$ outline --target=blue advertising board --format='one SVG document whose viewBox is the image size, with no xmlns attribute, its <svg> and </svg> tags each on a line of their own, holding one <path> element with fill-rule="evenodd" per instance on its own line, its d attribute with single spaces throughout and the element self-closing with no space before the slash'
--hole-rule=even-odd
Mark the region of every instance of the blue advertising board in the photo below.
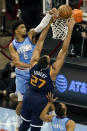
<svg viewBox="0 0 87 131">
<path fill-rule="evenodd" d="M 66 65 L 65 63 L 61 70 L 57 77 L 56 76 L 56 80 L 55 85 L 56 85 L 55 94 L 56 95 L 58 96 L 60 100 L 73 104 L 80 106 L 84 106 L 87 107 L 87 69 L 84 67 L 80 67 L 75 65 L 73 66 L 68 64 Z"/>
</svg>

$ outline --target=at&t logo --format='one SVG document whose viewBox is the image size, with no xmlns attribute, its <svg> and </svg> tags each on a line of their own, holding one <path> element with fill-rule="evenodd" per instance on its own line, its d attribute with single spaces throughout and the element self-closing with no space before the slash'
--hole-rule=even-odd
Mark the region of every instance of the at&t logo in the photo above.
<svg viewBox="0 0 87 131">
<path fill-rule="evenodd" d="M 63 75 L 61 74 L 57 76 L 56 79 L 55 83 L 57 90 L 61 93 L 65 92 L 66 91 L 75 92 L 76 93 L 87 94 L 87 83 L 85 82 L 78 81 L 72 80 L 68 86 L 68 83 L 66 77 Z"/>
<path fill-rule="evenodd" d="M 66 91 L 67 87 L 67 80 L 64 75 L 61 74 L 57 76 L 56 79 L 56 83 L 55 84 L 58 90 L 58 91 L 62 93 Z"/>
</svg>

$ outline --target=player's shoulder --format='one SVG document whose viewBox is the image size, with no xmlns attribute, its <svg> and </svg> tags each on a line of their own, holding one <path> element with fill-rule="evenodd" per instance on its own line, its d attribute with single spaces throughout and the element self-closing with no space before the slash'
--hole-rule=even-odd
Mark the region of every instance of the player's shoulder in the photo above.
<svg viewBox="0 0 87 131">
<path fill-rule="evenodd" d="M 13 47 L 12 41 L 9 45 L 9 48 Z"/>
<path fill-rule="evenodd" d="M 75 121 L 71 120 L 70 120 L 66 123 L 66 127 L 75 127 Z"/>
<path fill-rule="evenodd" d="M 15 38 L 10 42 L 9 47 L 13 46 L 11 47 L 13 47 L 15 43 Z"/>
</svg>

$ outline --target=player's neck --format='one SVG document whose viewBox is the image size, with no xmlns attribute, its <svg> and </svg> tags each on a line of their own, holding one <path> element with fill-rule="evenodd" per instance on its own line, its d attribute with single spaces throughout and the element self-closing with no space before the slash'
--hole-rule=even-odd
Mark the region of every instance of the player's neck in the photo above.
<svg viewBox="0 0 87 131">
<path fill-rule="evenodd" d="M 67 117 L 65 114 L 63 117 Z"/>
<path fill-rule="evenodd" d="M 21 42 L 24 41 L 25 37 L 17 36 L 16 37 L 17 42 Z"/>
<path fill-rule="evenodd" d="M 66 112 L 65 113 L 63 117 L 67 117 Z"/>
<path fill-rule="evenodd" d="M 46 70 L 50 67 L 48 65 L 47 67 L 42 69 L 42 70 Z"/>
<path fill-rule="evenodd" d="M 62 116 L 58 116 L 58 118 L 64 118 L 68 116 L 66 114 Z"/>
</svg>

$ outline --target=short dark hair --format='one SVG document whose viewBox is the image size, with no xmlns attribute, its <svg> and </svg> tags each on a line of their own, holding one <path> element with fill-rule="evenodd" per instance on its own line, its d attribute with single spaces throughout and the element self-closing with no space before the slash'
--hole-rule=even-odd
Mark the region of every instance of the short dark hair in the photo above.
<svg viewBox="0 0 87 131">
<path fill-rule="evenodd" d="M 60 103 L 56 103 L 58 104 L 54 107 L 56 107 L 55 110 L 56 115 L 60 117 L 63 117 L 65 113 L 66 109 L 62 107 L 62 104 Z"/>
<path fill-rule="evenodd" d="M 17 28 L 19 25 L 24 24 L 24 21 L 23 20 L 19 20 L 15 22 L 12 26 L 12 31 L 14 32 Z"/>
<path fill-rule="evenodd" d="M 46 56 L 42 56 L 42 58 L 41 56 L 38 62 L 38 66 L 40 70 L 41 69 L 47 68 L 48 65 L 48 61 Z"/>
</svg>

